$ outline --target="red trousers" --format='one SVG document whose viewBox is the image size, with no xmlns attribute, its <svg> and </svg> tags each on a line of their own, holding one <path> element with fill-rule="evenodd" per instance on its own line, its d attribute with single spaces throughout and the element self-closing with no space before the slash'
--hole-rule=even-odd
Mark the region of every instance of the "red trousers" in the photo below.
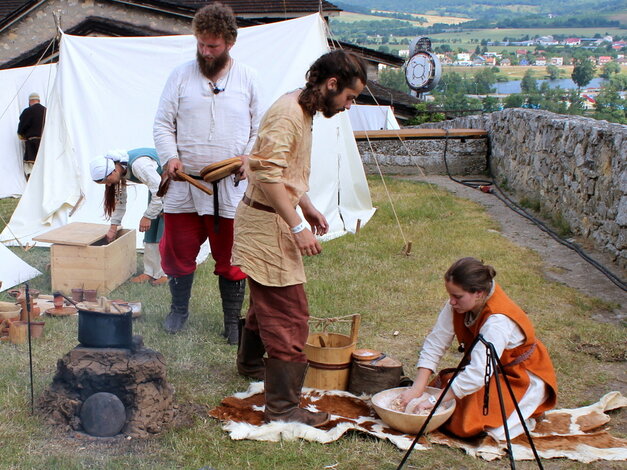
<svg viewBox="0 0 627 470">
<path fill-rule="evenodd" d="M 250 304 L 247 314 L 245 327 L 253 331 L 258 331 L 269 358 L 292 362 L 308 362 L 303 350 L 308 337 L 309 329 L 308 323 L 309 315 L 307 298 L 302 284 L 283 287 L 275 287 L 265 286 L 249 278 Z"/>
<path fill-rule="evenodd" d="M 218 232 L 214 231 L 214 215 L 199 215 L 195 213 L 164 213 L 165 229 L 159 245 L 162 267 L 167 276 L 178 277 L 193 273 L 196 269 L 196 258 L 204 241 L 208 238 L 215 265 L 214 274 L 236 282 L 247 277 L 238 267 L 231 265 L 231 255 L 233 243 L 233 219 L 218 218 L 219 223 Z"/>
</svg>

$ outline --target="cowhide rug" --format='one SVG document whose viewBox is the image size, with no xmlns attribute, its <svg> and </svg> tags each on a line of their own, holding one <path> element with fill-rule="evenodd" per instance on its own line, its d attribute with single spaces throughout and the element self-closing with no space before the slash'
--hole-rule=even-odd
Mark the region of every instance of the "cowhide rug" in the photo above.
<svg viewBox="0 0 627 470">
<path fill-rule="evenodd" d="M 303 389 L 301 406 L 314 411 L 325 411 L 331 414 L 331 422 L 319 429 L 297 423 L 263 422 L 264 397 L 263 382 L 251 383 L 248 391 L 225 398 L 220 405 L 210 411 L 209 415 L 222 421 L 224 430 L 235 440 L 247 439 L 265 441 L 273 441 L 302 439 L 324 443 L 335 441 L 349 430 L 360 431 L 383 439 L 387 439 L 402 450 L 408 449 L 415 437 L 391 429 L 379 419 L 370 404 L 369 396 L 357 397 L 347 392 Z M 566 458 L 587 463 L 597 460 L 627 460 L 627 439 L 613 437 L 604 427 L 611 419 L 605 412 L 627 406 L 627 399 L 618 392 L 610 392 L 593 405 L 580 408 L 555 410 L 547 413 L 545 419 L 539 422 L 532 434 L 533 441 L 541 458 Z M 421 439 L 414 450 L 428 450 L 432 443 L 463 449 L 467 454 L 490 461 L 506 455 L 506 442 L 496 442 L 489 437 L 474 441 L 453 438 L 435 430 Z M 512 441 L 515 460 L 530 460 L 534 458 L 525 436 L 519 436 Z"/>
</svg>

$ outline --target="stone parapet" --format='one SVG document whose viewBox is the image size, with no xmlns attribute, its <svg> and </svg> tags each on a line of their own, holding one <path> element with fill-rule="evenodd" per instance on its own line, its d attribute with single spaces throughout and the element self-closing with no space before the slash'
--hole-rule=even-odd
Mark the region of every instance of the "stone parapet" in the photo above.
<svg viewBox="0 0 627 470">
<path fill-rule="evenodd" d="M 543 213 L 566 222 L 574 234 L 593 244 L 596 248 L 610 255 L 621 269 L 627 269 L 627 126 L 576 116 L 561 115 L 539 110 L 508 109 L 499 112 L 460 118 L 449 121 L 419 126 L 430 128 L 467 128 L 484 129 L 489 132 L 491 149 L 490 170 L 497 183 L 516 196 L 519 201 L 523 198 L 539 204 Z"/>
<path fill-rule="evenodd" d="M 387 140 L 358 141 L 358 146 L 366 171 L 370 173 L 378 173 L 377 166 L 385 173 L 408 174 L 446 174 L 446 164 L 452 174 L 460 175 L 469 174 L 475 175 L 485 173 L 487 169 L 487 139 L 467 139 L 463 141 L 458 139 L 438 140 L 404 140 L 393 139 Z"/>
</svg>

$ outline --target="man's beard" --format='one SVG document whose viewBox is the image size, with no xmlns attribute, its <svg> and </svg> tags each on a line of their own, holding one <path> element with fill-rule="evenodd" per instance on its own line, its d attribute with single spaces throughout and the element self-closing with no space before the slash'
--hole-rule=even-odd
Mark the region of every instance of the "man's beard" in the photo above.
<svg viewBox="0 0 627 470">
<path fill-rule="evenodd" d="M 206 77 L 210 79 L 214 78 L 227 64 L 230 58 L 229 53 L 226 49 L 221 55 L 214 58 L 210 60 L 206 59 L 197 50 L 197 62 L 202 73 Z"/>
<path fill-rule="evenodd" d="M 340 92 L 333 90 L 327 90 L 326 95 L 322 96 L 322 102 L 320 105 L 320 110 L 326 118 L 331 118 L 336 114 L 344 110 L 346 108 L 336 108 L 333 100 Z"/>
</svg>

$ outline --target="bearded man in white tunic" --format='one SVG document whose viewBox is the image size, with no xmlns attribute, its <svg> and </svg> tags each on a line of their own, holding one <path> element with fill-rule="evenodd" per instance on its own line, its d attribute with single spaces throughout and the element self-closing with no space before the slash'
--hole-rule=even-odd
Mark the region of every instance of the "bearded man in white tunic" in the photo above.
<svg viewBox="0 0 627 470">
<path fill-rule="evenodd" d="M 208 238 L 215 263 L 214 273 L 218 276 L 224 316 L 225 335 L 229 344 L 237 344 L 240 312 L 244 297 L 246 276 L 238 267 L 231 265 L 231 253 L 233 242 L 233 222 L 236 208 L 247 187 L 243 170 L 213 183 L 206 183 L 199 176 L 202 169 L 208 165 L 238 156 L 244 161 L 251 150 L 256 138 L 260 115 L 257 77 L 255 71 L 233 59 L 229 53 L 237 38 L 237 24 L 231 9 L 219 3 L 213 3 L 198 10 L 191 24 L 197 41 L 197 58 L 176 68 L 171 74 L 162 93 L 154 124 L 155 145 L 165 173 L 172 179 L 164 199 L 165 232 L 160 244 L 163 270 L 168 276 L 172 299 L 170 311 L 164 322 L 164 328 L 170 333 L 176 333 L 184 327 L 189 317 L 189 306 L 197 256 L 201 246 Z M 213 191 L 213 197 L 184 181 L 177 180 L 176 171 L 181 171 L 197 179 Z"/>
</svg>

